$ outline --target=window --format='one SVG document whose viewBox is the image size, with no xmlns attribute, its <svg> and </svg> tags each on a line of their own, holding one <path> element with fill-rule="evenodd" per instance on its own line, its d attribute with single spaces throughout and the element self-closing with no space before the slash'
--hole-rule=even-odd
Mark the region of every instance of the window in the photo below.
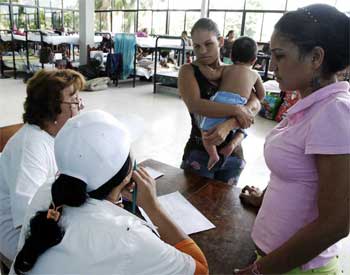
<svg viewBox="0 0 350 275">
<path fill-rule="evenodd" d="M 22 6 L 13 6 L 13 17 L 14 25 L 19 29 L 38 29 L 37 10 L 36 8 L 29 8 Z"/>
<path fill-rule="evenodd" d="M 281 17 L 282 17 L 283 13 L 265 13 L 264 16 L 264 18 L 262 30 L 261 37 L 259 41 L 262 42 L 269 42 L 274 29 L 274 26 Z"/>
<path fill-rule="evenodd" d="M 52 21 L 52 15 L 50 11 L 51 10 L 41 9 L 40 10 L 40 21 L 41 29 L 51 29 L 53 28 Z"/>
<path fill-rule="evenodd" d="M 199 9 L 200 11 L 201 7 L 202 1 L 200 0 L 169 0 L 169 9 Z"/>
<path fill-rule="evenodd" d="M 136 12 L 124 12 L 123 19 L 123 28 L 124 32 L 129 33 L 133 33 L 137 30 L 135 30 L 136 16 Z"/>
<path fill-rule="evenodd" d="M 224 35 L 225 16 L 225 12 L 210 12 L 209 17 L 211 19 L 216 23 L 218 27 L 221 34 L 222 35 Z"/>
<path fill-rule="evenodd" d="M 244 1 L 246 0 L 233 0 L 235 1 L 229 0 L 219 0 L 221 1 L 215 0 L 210 0 L 210 9 L 225 9 L 229 10 L 236 9 L 243 9 L 244 7 Z"/>
<path fill-rule="evenodd" d="M 201 13 L 199 12 L 186 12 L 186 23 L 185 30 L 187 31 L 189 36 L 190 36 L 190 32 L 193 26 L 200 17 Z"/>
<path fill-rule="evenodd" d="M 66 9 L 72 9 L 79 10 L 79 0 L 63 0 L 63 8 Z"/>
<path fill-rule="evenodd" d="M 111 0 L 95 0 L 95 9 L 98 10 L 106 10 L 111 9 Z"/>
<path fill-rule="evenodd" d="M 36 5 L 36 1 L 34 0 L 12 0 L 12 3 L 16 3 L 24 5 L 29 5 L 34 6 Z M 3 1 L 6 2 L 10 2 L 8 1 Z M 2 2 L 1 0 L 0 2 Z"/>
<path fill-rule="evenodd" d="M 25 8 L 25 12 L 27 28 L 31 30 L 34 30 L 39 28 L 38 23 L 37 13 L 37 9 L 35 8 Z"/>
<path fill-rule="evenodd" d="M 139 11 L 138 18 L 138 25 L 137 30 L 141 30 L 143 28 L 148 28 L 146 29 L 151 30 L 152 26 L 152 11 Z"/>
<path fill-rule="evenodd" d="M 153 34 L 160 35 L 166 34 L 166 23 L 165 25 L 166 19 L 166 12 L 153 12 L 152 21 L 152 29 L 151 33 Z"/>
<path fill-rule="evenodd" d="M 225 19 L 224 31 L 222 35 L 225 36 L 226 36 L 229 31 L 232 30 L 234 31 L 235 37 L 241 36 L 240 35 L 241 31 L 242 19 L 242 13 L 240 12 L 226 12 Z"/>
<path fill-rule="evenodd" d="M 50 0 L 39 0 L 39 6 L 42 7 L 50 7 Z"/>
<path fill-rule="evenodd" d="M 109 12 L 101 12 L 100 15 L 100 30 L 103 32 L 110 31 L 111 29 L 111 13 Z"/>
<path fill-rule="evenodd" d="M 247 12 L 246 21 L 244 32 L 244 35 L 251 37 L 257 41 L 258 42 L 269 42 L 271 36 L 273 32 L 274 26 L 284 13 L 267 13 L 269 12 L 261 13 L 255 13 Z"/>
<path fill-rule="evenodd" d="M 24 11 L 24 7 L 19 6 L 15 6 L 12 8 L 13 14 L 13 20 L 14 28 L 21 29 L 25 29 L 26 27 Z"/>
<path fill-rule="evenodd" d="M 122 10 L 137 9 L 137 0 L 112 0 L 113 4 L 113 8 L 116 9 Z"/>
<path fill-rule="evenodd" d="M 180 36 L 184 28 L 185 12 L 180 11 L 178 12 L 169 12 L 170 19 L 169 30 L 169 35 L 178 36 Z"/>
<path fill-rule="evenodd" d="M 9 6 L 5 5 L 0 5 L 0 29 L 10 29 L 10 21 L 9 10 Z"/>
<path fill-rule="evenodd" d="M 260 37 L 262 28 L 263 17 L 263 13 L 254 13 L 248 12 L 246 15 L 246 19 L 244 31 L 244 35 L 252 38 L 257 41 L 260 41 Z"/>
<path fill-rule="evenodd" d="M 168 7 L 168 0 L 139 0 L 140 2 L 140 9 L 167 9 Z"/>
<path fill-rule="evenodd" d="M 74 28 L 74 12 L 70 11 L 64 11 L 64 25 L 65 31 L 72 31 Z"/>
<path fill-rule="evenodd" d="M 296 0 L 288 0 L 288 3 L 287 10 L 296 10 L 297 8 L 304 7 L 311 4 L 321 3 L 326 4 L 333 5 L 334 7 L 335 3 L 335 0 L 302 0 L 304 1 Z"/>
<path fill-rule="evenodd" d="M 112 13 L 112 32 L 119 33 L 123 32 L 123 12 L 119 11 Z"/>
<path fill-rule="evenodd" d="M 62 27 L 62 11 L 60 10 L 52 10 L 51 15 L 52 21 L 52 25 L 53 29 L 58 30 L 60 30 Z"/>
<path fill-rule="evenodd" d="M 79 12 L 74 12 L 74 29 L 75 31 L 79 31 Z"/>
<path fill-rule="evenodd" d="M 135 31 L 135 20 L 136 12 L 126 12 L 118 11 L 112 13 L 113 22 L 112 23 L 112 31 L 115 32 L 119 32 L 134 33 Z"/>
<path fill-rule="evenodd" d="M 252 0 L 247 0 L 246 5 L 246 9 L 255 10 L 285 10 L 286 0 L 258 0 L 260 1 Z M 300 3 L 300 0 L 296 0 L 299 1 Z M 289 1 L 291 0 L 287 0 Z"/>
<path fill-rule="evenodd" d="M 96 31 L 100 31 L 100 12 L 95 12 L 94 21 L 95 28 L 93 29 Z"/>
<path fill-rule="evenodd" d="M 51 0 L 51 7 L 54 8 L 58 8 L 62 9 L 62 1 L 60 0 Z"/>
</svg>

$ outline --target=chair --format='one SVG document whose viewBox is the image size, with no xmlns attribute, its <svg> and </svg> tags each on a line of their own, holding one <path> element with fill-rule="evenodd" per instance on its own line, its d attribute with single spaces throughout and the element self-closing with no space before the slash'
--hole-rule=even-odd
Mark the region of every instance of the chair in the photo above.
<svg viewBox="0 0 350 275">
<path fill-rule="evenodd" d="M 1 127 L 0 130 L 0 152 L 2 152 L 8 140 L 23 126 L 23 123 L 19 123 L 21 124 L 17 124 Z"/>
</svg>

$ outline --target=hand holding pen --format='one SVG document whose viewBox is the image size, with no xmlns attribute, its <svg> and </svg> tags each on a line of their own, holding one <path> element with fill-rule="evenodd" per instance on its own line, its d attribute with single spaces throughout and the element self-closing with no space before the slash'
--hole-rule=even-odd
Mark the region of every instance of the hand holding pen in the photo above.
<svg viewBox="0 0 350 275">
<path fill-rule="evenodd" d="M 158 201 L 156 193 L 156 185 L 154 180 L 147 172 L 143 167 L 140 166 L 133 170 L 132 178 L 134 182 L 134 186 L 131 194 L 130 191 L 126 190 L 123 191 L 123 197 L 125 197 L 129 200 L 135 201 L 135 212 L 136 210 L 136 205 L 141 207 L 147 212 L 147 210 L 158 206 Z M 135 191 L 136 188 L 136 193 Z"/>
</svg>

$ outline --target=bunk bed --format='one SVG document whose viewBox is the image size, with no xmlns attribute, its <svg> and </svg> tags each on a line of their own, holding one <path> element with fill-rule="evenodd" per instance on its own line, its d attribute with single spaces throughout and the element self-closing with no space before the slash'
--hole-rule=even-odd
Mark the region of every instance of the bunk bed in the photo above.
<svg viewBox="0 0 350 275">
<path fill-rule="evenodd" d="M 8 78 L 5 74 L 5 69 L 8 68 L 14 68 L 14 74 L 16 77 L 15 64 L 15 49 L 12 37 L 13 33 L 9 30 L 5 29 L 0 29 L 0 68 L 1 78 Z M 8 59 L 10 51 L 12 58 L 12 66 L 8 63 L 7 66 L 5 62 L 9 63 L 11 60 Z"/>
<path fill-rule="evenodd" d="M 190 46 L 185 46 L 185 42 L 183 41 L 181 37 L 171 36 L 158 36 L 154 37 L 136 37 L 136 43 L 134 61 L 133 88 L 135 85 L 135 80 L 136 76 L 140 76 L 144 77 L 148 79 L 153 78 L 154 83 L 156 76 L 160 76 L 164 80 L 169 80 L 173 83 L 177 81 L 178 69 L 180 65 L 184 64 L 185 60 L 185 56 L 187 52 L 192 52 L 193 48 Z M 168 63 L 164 62 L 162 67 L 160 64 L 161 56 L 161 50 L 166 51 L 175 51 L 176 60 L 176 64 Z M 139 60 L 138 61 L 136 57 L 138 48 L 147 49 L 151 54 Z M 154 90 L 155 93 L 155 87 Z"/>
<path fill-rule="evenodd" d="M 186 52 L 190 52 L 193 51 L 192 46 L 186 46 L 185 41 L 181 37 L 171 36 L 158 36 L 156 39 L 154 55 L 154 60 L 155 60 L 154 64 L 153 83 L 153 93 L 157 93 L 157 83 L 161 83 L 159 85 L 169 86 L 172 87 L 177 88 L 177 82 L 179 65 L 180 66 L 185 63 Z M 158 53 L 162 50 L 174 50 L 177 54 L 177 60 L 178 58 L 177 66 L 174 67 L 173 70 L 158 70 Z"/>
<path fill-rule="evenodd" d="M 2 46 L 1 57 L 1 73 L 2 77 L 5 77 L 4 70 L 12 70 L 15 78 L 17 78 L 17 71 L 25 71 L 27 67 L 25 54 L 26 44 L 26 39 L 25 35 L 16 34 L 13 30 L 0 30 L 0 42 Z"/>
<path fill-rule="evenodd" d="M 17 72 L 33 73 L 42 68 L 53 68 L 54 64 L 47 65 L 41 62 L 39 57 L 37 54 L 39 49 L 43 49 L 44 46 L 52 47 L 64 44 L 69 45 L 69 58 L 71 58 L 71 47 L 73 47 L 73 60 L 75 60 L 74 49 L 75 46 L 79 46 L 79 34 L 63 35 L 52 34 L 39 30 L 26 30 L 23 35 L 16 34 L 11 30 L 0 30 L 0 43 L 3 45 L 10 45 L 11 50 L 9 51 L 2 50 L 0 54 L 1 58 L 0 67 L 1 76 L 5 77 L 4 70 L 11 69 L 14 73 L 14 78 L 17 78 Z M 99 43 L 104 39 L 99 34 L 94 37 L 94 43 Z M 35 54 L 30 55 L 30 51 Z M 30 45 L 34 45 L 33 49 Z"/>
</svg>

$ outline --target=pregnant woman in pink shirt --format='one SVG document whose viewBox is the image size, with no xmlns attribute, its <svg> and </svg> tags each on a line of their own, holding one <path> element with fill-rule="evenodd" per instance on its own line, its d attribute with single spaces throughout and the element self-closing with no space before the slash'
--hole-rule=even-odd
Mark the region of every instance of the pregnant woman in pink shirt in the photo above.
<svg viewBox="0 0 350 275">
<path fill-rule="evenodd" d="M 257 248 L 258 258 L 252 265 L 237 272 L 237 274 L 340 274 L 337 256 L 339 252 L 339 240 L 349 235 L 350 153 L 350 103 L 349 82 L 337 82 L 335 74 L 349 65 L 350 18 L 329 5 L 315 4 L 285 14 L 276 25 L 271 40 L 271 50 L 272 54 L 271 67 L 275 74 L 281 90 L 300 90 L 303 98 L 289 110 L 285 119 L 273 129 L 266 139 L 264 151 L 266 163 L 271 171 L 270 180 L 264 193 L 260 196 L 254 188 L 246 187 L 241 195 L 243 201 L 260 207 L 252 232 L 252 238 Z"/>
</svg>

